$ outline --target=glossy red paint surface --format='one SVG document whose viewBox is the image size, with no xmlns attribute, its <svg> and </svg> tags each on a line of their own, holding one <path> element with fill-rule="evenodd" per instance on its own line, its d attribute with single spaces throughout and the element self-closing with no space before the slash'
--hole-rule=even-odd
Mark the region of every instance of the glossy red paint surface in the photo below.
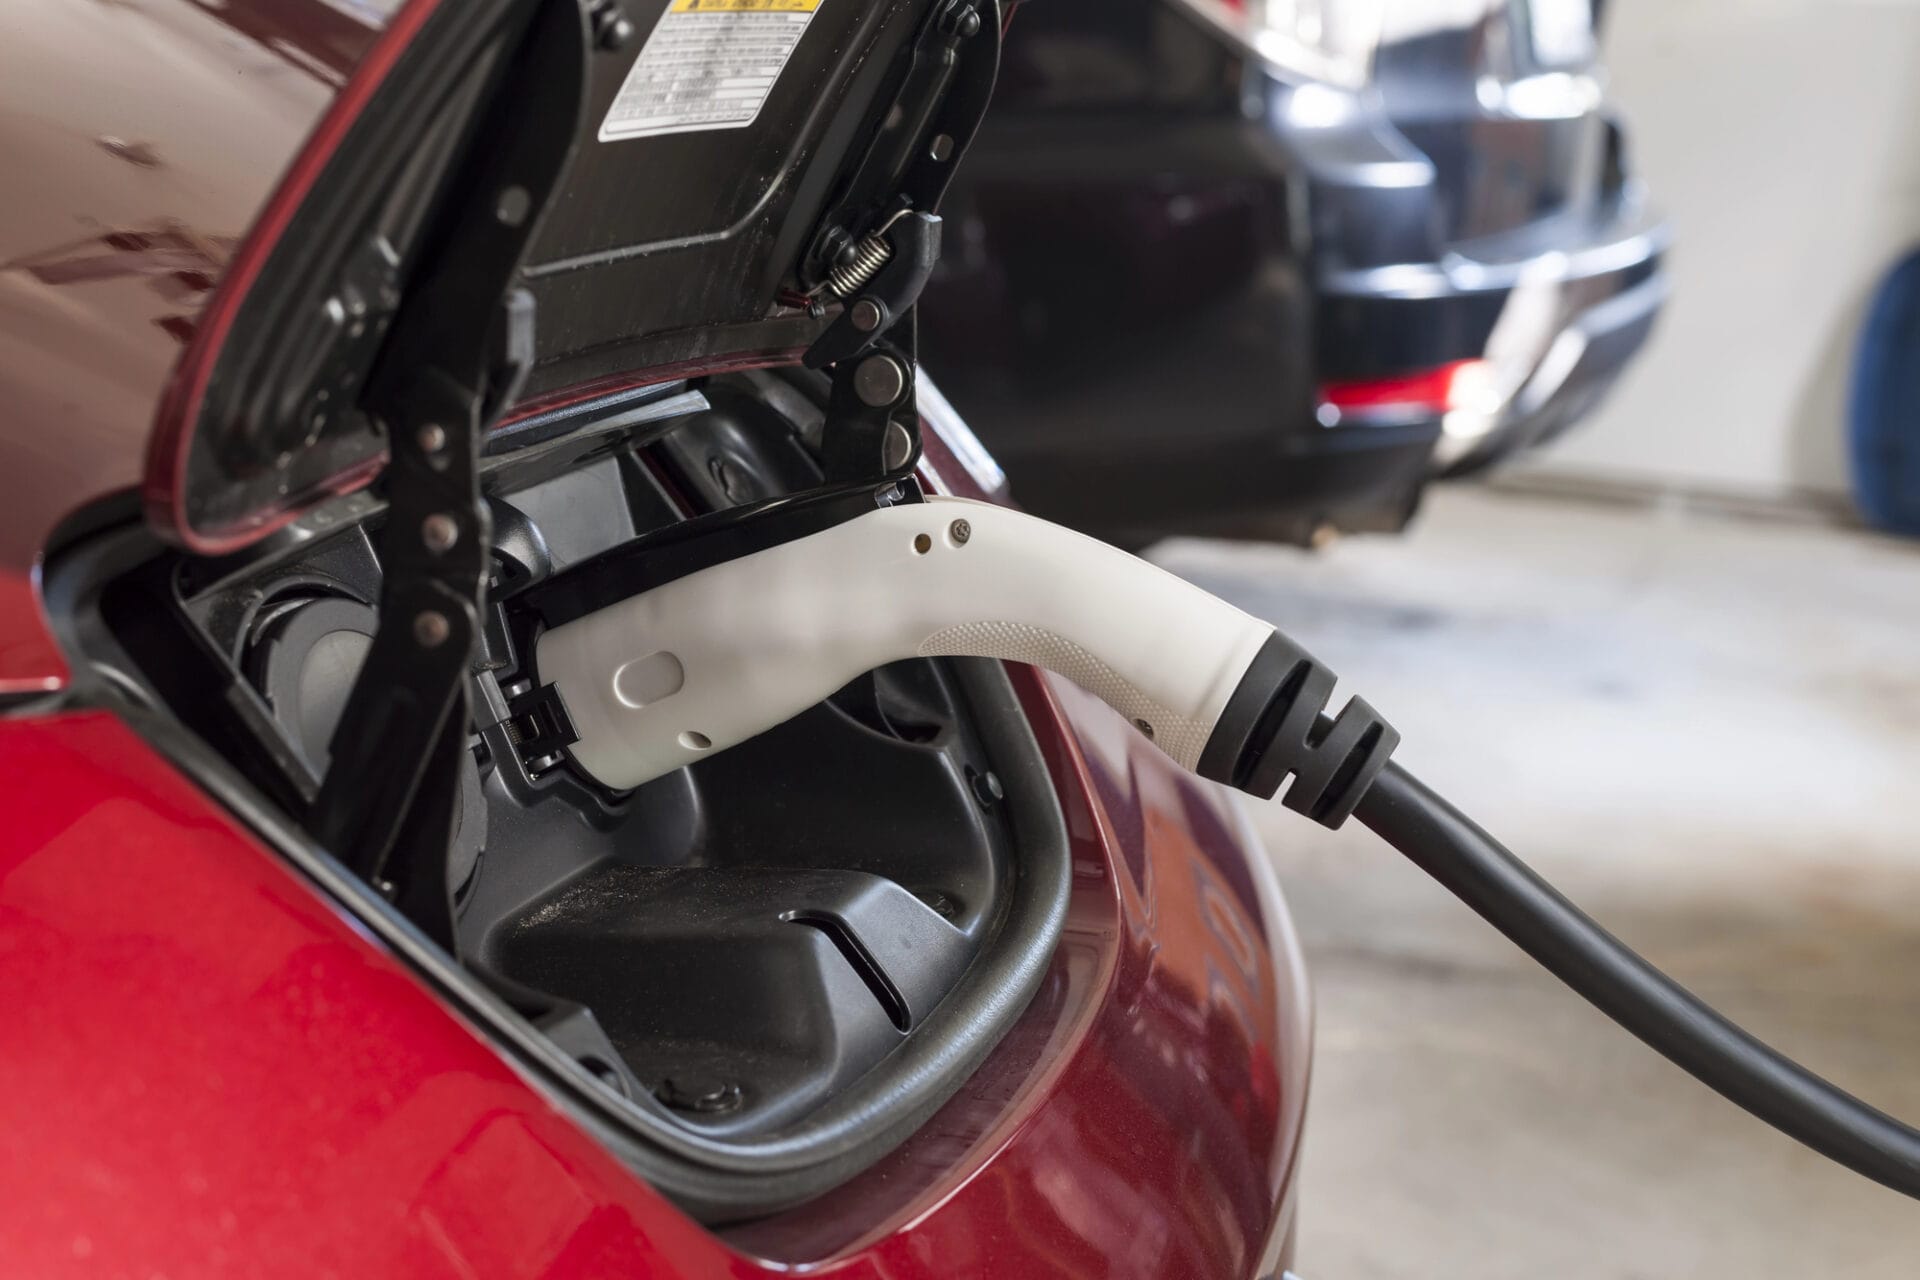
<svg viewBox="0 0 1920 1280">
<path fill-rule="evenodd" d="M 0 1255 L 13 1275 L 758 1276 L 810 1261 L 845 1276 L 1246 1276 L 1286 1217 L 1305 1086 L 1306 1000 L 1291 936 L 1262 900 L 1243 832 L 1217 794 L 1176 774 L 1116 718 L 1068 685 L 1020 681 L 1066 800 L 1076 879 L 1068 929 L 1041 996 L 966 1089 L 890 1160 L 825 1200 L 716 1240 L 669 1207 L 531 1089 L 406 971 L 108 715 L 0 721 L 0 772 L 34 800 L 0 836 L 0 1000 L 12 1028 L 0 1054 Z"/>
<path fill-rule="evenodd" d="M 97 713 L 46 720 L 0 720 L 0 772 L 17 798 L 0 849 L 0 1000 L 9 1024 L 0 1053 L 0 1271 L 17 1276 L 260 1276 L 423 1277 L 715 1274 L 730 1265 L 720 1248 L 651 1194 L 542 1100 L 405 972 L 111 717 Z"/>
<path fill-rule="evenodd" d="M 35 567 L 59 523 L 82 506 L 137 485 L 155 404 L 207 300 L 285 167 L 377 31 L 320 0 L 122 0 L 113 3 L 7 0 L 0 18 L 0 167 L 9 195 L 0 205 L 0 403 L 6 407 L 0 459 L 7 499 L 0 503 L 0 695 L 58 688 L 67 670 L 39 611 Z"/>
</svg>

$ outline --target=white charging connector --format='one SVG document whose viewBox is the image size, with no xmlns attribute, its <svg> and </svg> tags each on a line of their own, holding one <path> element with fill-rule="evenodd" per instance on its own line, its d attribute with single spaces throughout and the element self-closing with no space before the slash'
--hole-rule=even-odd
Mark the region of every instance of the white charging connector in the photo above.
<svg viewBox="0 0 1920 1280">
<path fill-rule="evenodd" d="M 905 658 L 970 654 L 1026 662 L 1060 673 L 1104 699 L 1189 770 L 1196 767 L 1208 736 L 1271 627 L 1176 577 L 1077 533 L 1006 508 L 966 500 L 938 498 L 871 511 L 828 530 L 703 570 L 542 634 L 536 657 L 542 678 L 556 685 L 579 736 L 571 756 L 586 771 L 610 787 L 629 788 L 745 740 L 804 710 L 865 671 Z"/>
<path fill-rule="evenodd" d="M 1289 772 L 1325 776 L 1295 807 L 1318 801 L 1333 783 L 1370 782 L 1393 743 L 1369 711 L 1361 717 L 1382 732 L 1325 734 L 1313 725 L 1332 689 L 1332 676 L 1262 622 L 1151 564 L 1095 540 L 1009 508 L 959 499 L 933 498 L 872 510 L 833 527 L 694 572 L 544 632 L 536 647 L 539 676 L 556 687 L 578 739 L 568 750 L 577 767 L 611 789 L 632 788 L 753 737 L 805 710 L 865 671 L 905 658 L 967 655 L 1030 663 L 1061 674 L 1105 701 L 1185 768 L 1270 796 Z M 1283 722 L 1292 741 L 1287 769 L 1256 771 Z M 1351 805 L 1322 806 L 1342 819 Z M 1296 706 L 1302 691 L 1318 700 Z"/>
</svg>

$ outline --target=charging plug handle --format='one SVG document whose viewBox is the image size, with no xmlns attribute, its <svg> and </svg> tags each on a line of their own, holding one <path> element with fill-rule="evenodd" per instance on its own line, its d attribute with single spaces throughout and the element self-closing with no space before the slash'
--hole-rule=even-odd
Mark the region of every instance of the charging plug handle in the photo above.
<svg viewBox="0 0 1920 1280">
<path fill-rule="evenodd" d="M 536 644 L 539 679 L 556 687 L 578 739 L 568 750 L 572 763 L 608 788 L 627 790 L 760 734 L 822 700 L 857 676 L 890 662 L 917 657 L 976 656 L 1031 663 L 1069 678 L 1112 706 L 1184 768 L 1266 798 L 1293 777 L 1283 803 L 1329 826 L 1339 826 L 1387 760 L 1398 738 L 1364 702 L 1353 701 L 1322 729 L 1335 675 L 1265 623 L 1151 564 L 1090 538 L 1005 507 L 948 498 L 881 508 L 668 581 L 546 630 Z"/>
</svg>

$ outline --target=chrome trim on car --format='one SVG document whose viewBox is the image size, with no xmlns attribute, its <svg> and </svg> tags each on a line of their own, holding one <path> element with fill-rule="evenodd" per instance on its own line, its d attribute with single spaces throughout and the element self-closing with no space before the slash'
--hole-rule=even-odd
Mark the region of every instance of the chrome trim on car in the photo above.
<svg viewBox="0 0 1920 1280">
<path fill-rule="evenodd" d="M 1602 244 L 1505 261 L 1476 260 L 1457 253 L 1448 253 L 1435 263 L 1404 263 L 1329 271 L 1319 281 L 1323 293 L 1411 299 L 1438 298 L 1457 294 L 1509 290 L 1525 279 L 1539 279 L 1541 272 L 1561 282 L 1595 277 L 1631 267 L 1665 251 L 1671 237 L 1664 224 Z"/>
</svg>

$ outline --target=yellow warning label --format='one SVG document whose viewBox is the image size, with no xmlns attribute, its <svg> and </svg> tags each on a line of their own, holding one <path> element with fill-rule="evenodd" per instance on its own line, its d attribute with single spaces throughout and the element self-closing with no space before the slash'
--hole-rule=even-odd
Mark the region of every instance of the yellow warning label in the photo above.
<svg viewBox="0 0 1920 1280">
<path fill-rule="evenodd" d="M 673 0 L 632 65 L 598 132 L 601 142 L 710 130 L 746 128 L 756 120 L 824 0 Z"/>
<path fill-rule="evenodd" d="M 818 9 L 823 0 L 674 0 L 670 11 L 677 13 L 702 12 L 792 12 L 811 13 Z"/>
</svg>

